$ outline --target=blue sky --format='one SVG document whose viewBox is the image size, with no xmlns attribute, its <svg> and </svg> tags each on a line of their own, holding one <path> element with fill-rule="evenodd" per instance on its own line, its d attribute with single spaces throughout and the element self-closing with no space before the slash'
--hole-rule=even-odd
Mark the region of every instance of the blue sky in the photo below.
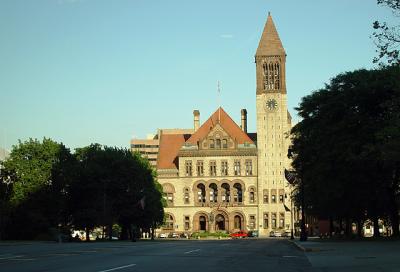
<svg viewBox="0 0 400 272">
<path fill-rule="evenodd" d="M 128 147 L 131 137 L 143 137 L 159 128 L 191 128 L 193 124 L 192 109 L 200 110 L 202 123 L 218 108 L 217 81 L 221 82 L 221 105 L 235 121 L 240 122 L 240 108 L 248 109 L 249 131 L 255 131 L 255 71 L 254 56 L 269 10 L 271 12 L 287 54 L 287 86 L 289 110 L 297 120 L 295 108 L 302 97 L 321 87 L 338 73 L 355 69 L 373 67 L 372 60 L 375 55 L 375 47 L 371 38 L 373 20 L 394 20 L 389 9 L 375 5 L 377 0 L 263 0 L 242 1 L 228 0 L 213 1 L 162 0 L 0 0 L 0 145 L 8 149 L 20 139 L 49 137 L 73 149 L 96 142 L 111 146 Z"/>
</svg>

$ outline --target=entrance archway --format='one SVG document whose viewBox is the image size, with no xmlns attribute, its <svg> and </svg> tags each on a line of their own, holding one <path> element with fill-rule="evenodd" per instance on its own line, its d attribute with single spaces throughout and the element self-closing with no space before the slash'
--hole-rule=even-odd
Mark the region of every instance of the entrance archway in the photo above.
<svg viewBox="0 0 400 272">
<path fill-rule="evenodd" d="M 240 216 L 239 215 L 235 215 L 234 218 L 234 229 L 238 229 L 241 230 L 242 228 L 242 222 L 241 222 L 242 220 Z"/>
<path fill-rule="evenodd" d="M 223 215 L 219 214 L 215 217 L 215 227 L 216 231 L 224 231 L 226 229 L 225 226 L 225 217 Z"/>
<path fill-rule="evenodd" d="M 201 231 L 205 231 L 208 229 L 206 228 L 207 222 L 205 216 L 199 216 L 199 230 Z"/>
</svg>

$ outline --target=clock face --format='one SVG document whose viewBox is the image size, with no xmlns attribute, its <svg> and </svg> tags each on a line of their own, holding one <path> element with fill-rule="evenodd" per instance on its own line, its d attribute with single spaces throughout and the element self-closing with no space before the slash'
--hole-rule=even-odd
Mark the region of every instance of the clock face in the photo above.
<svg viewBox="0 0 400 272">
<path fill-rule="evenodd" d="M 274 99 L 269 99 L 266 103 L 267 108 L 270 110 L 275 110 L 277 107 L 277 101 Z"/>
</svg>

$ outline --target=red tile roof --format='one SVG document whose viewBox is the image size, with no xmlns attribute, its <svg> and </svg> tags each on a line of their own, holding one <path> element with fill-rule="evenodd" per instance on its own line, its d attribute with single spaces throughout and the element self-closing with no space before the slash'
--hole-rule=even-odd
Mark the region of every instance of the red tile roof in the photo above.
<svg viewBox="0 0 400 272">
<path fill-rule="evenodd" d="M 157 169 L 178 169 L 178 164 L 177 155 L 181 147 L 190 136 L 190 134 L 161 134 L 159 149 L 158 159 L 157 164 Z"/>
<path fill-rule="evenodd" d="M 178 169 L 178 160 L 177 156 L 180 149 L 185 142 L 195 144 L 202 139 L 207 136 L 209 132 L 218 122 L 222 128 L 239 144 L 249 143 L 250 144 L 254 144 L 254 143 L 247 134 L 240 129 L 240 128 L 222 108 L 219 108 L 194 134 L 169 134 L 161 133 L 157 165 L 157 169 Z"/>
<path fill-rule="evenodd" d="M 254 144 L 254 143 L 245 132 L 243 132 L 239 126 L 234 122 L 228 114 L 224 111 L 222 107 L 218 108 L 210 118 L 190 137 L 187 142 L 193 144 L 197 144 L 197 142 L 201 140 L 208 135 L 210 131 L 215 125 L 219 123 L 222 128 L 239 144 L 243 144 L 246 142 L 250 144 Z"/>
</svg>

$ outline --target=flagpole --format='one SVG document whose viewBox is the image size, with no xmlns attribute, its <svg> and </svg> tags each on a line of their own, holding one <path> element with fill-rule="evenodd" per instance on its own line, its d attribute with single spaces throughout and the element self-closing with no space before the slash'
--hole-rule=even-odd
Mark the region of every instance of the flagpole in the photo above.
<svg viewBox="0 0 400 272">
<path fill-rule="evenodd" d="M 217 96 L 218 100 L 217 98 L 218 108 L 218 122 L 220 123 L 221 118 L 220 114 L 221 115 L 220 111 L 221 107 L 220 94 L 221 94 L 220 85 L 220 81 L 217 81 L 217 92 L 218 92 Z"/>
</svg>

